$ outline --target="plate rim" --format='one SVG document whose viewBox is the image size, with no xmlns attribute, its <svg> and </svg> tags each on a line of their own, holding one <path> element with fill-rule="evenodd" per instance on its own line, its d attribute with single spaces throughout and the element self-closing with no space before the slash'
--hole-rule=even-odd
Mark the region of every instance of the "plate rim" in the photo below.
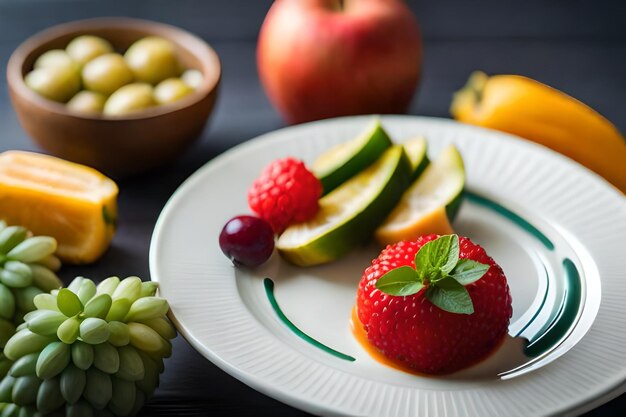
<svg viewBox="0 0 626 417">
<path fill-rule="evenodd" d="M 281 141 L 281 134 L 275 135 L 279 132 L 297 131 L 301 129 L 313 129 L 318 125 L 337 123 L 354 120 L 370 120 L 373 115 L 349 116 L 323 120 L 297 125 L 285 127 L 262 134 L 237 145 L 208 161 L 181 183 L 165 204 L 156 222 L 150 242 L 149 264 L 152 281 L 160 282 L 156 256 L 158 241 L 167 218 L 187 188 L 203 178 L 212 165 L 226 161 L 236 155 L 243 149 L 268 146 L 268 140 Z M 324 404 L 308 402 L 288 390 L 266 383 L 254 374 L 241 369 L 225 360 L 202 343 L 189 328 L 182 324 L 171 309 L 169 317 L 176 325 L 182 336 L 200 353 L 218 367 L 257 391 L 296 408 L 317 414 L 332 415 L 354 415 L 340 412 L 335 408 Z M 507 133 L 464 124 L 445 118 L 408 115 L 386 115 L 379 117 L 383 123 L 394 123 L 394 120 L 411 120 L 418 123 L 423 122 L 440 124 L 452 129 L 465 129 L 469 132 L 497 137 L 501 140 L 516 142 L 518 146 L 531 148 L 538 152 L 548 154 L 575 170 L 580 170 L 594 182 L 594 186 L 598 186 L 615 197 L 622 198 L 622 193 L 596 173 L 561 154 L 541 145 Z M 560 413 L 571 414 L 590 410 L 622 394 L 626 389 L 626 379 L 612 384 L 597 395 L 575 402 L 571 402 L 569 407 L 560 409 Z"/>
</svg>

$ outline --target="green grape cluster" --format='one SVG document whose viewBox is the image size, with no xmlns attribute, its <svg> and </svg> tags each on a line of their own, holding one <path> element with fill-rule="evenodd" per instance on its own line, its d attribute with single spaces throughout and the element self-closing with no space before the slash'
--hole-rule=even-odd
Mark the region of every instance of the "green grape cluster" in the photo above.
<svg viewBox="0 0 626 417">
<path fill-rule="evenodd" d="M 8 226 L 4 221 L 0 221 L 0 379 L 4 377 L 11 366 L 11 362 L 4 354 L 2 350 L 23 320 L 24 315 L 31 311 L 35 310 L 34 299 L 38 294 L 47 293 L 62 286 L 61 282 L 55 273 L 61 266 L 61 262 L 54 254 L 57 244 L 55 239 L 47 236 L 33 236 L 26 228 L 19 226 Z"/>
<path fill-rule="evenodd" d="M 5 411 L 0 411 L 0 416 L 18 417 L 29 411 L 41 416 L 58 415 L 87 417 L 96 416 L 134 416 L 158 386 L 160 373 L 164 370 L 163 360 L 171 355 L 171 341 L 176 335 L 176 330 L 166 316 L 169 306 L 166 300 L 156 296 L 157 283 L 143 282 L 135 276 L 121 280 L 116 277 L 107 278 L 97 285 L 90 279 L 78 277 L 66 288 L 36 295 L 33 300 L 36 310 L 27 313 L 17 331 L 5 345 L 4 354 L 12 363 L 5 378 L 0 383 L 0 410 L 5 402 Z"/>
</svg>

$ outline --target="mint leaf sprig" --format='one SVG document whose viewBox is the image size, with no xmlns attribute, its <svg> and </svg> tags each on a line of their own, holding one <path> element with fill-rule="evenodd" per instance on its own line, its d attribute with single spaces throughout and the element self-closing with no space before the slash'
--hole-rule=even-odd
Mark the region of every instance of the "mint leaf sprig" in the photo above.
<svg viewBox="0 0 626 417">
<path fill-rule="evenodd" d="M 442 236 L 425 244 L 417 253 L 415 257 L 415 269 L 408 266 L 403 266 L 392 270 L 383 275 L 376 283 L 376 288 L 387 294 L 395 296 L 406 296 L 415 294 L 426 287 L 425 296 L 431 303 L 445 311 L 461 314 L 472 314 L 474 310 L 472 300 L 465 286 L 478 280 L 486 274 L 490 266 L 468 259 L 459 259 L 459 239 L 457 234 Z"/>
</svg>

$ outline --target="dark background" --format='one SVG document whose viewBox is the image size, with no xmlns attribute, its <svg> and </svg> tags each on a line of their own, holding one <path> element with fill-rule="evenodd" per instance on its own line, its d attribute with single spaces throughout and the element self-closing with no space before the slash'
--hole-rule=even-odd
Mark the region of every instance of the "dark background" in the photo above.
<svg viewBox="0 0 626 417">
<path fill-rule="evenodd" d="M 186 29 L 204 38 L 216 49 L 222 60 L 223 72 L 221 94 L 210 125 L 197 145 L 176 163 L 159 171 L 120 182 L 120 227 L 109 252 L 95 265 L 78 268 L 64 268 L 61 274 L 66 282 L 78 273 L 99 280 L 111 275 L 137 275 L 149 279 L 148 255 L 151 232 L 161 209 L 171 194 L 182 181 L 203 164 L 228 148 L 263 133 L 284 126 L 283 122 L 267 100 L 258 81 L 255 63 L 255 41 L 263 18 L 272 2 L 268 0 L 57 0 L 0 0 L 0 151 L 11 149 L 37 150 L 18 124 L 7 93 L 4 70 L 9 56 L 19 43 L 34 33 L 55 24 L 82 18 L 104 16 L 130 16 L 166 22 Z M 408 2 L 421 23 L 425 46 L 422 82 L 410 110 L 412 114 L 447 117 L 452 92 L 462 86 L 472 70 L 481 69 L 489 73 L 517 73 L 532 77 L 564 91 L 590 105 L 614 122 L 622 132 L 626 132 L 626 1 L 510 0 L 422 0 Z M 223 372 L 199 355 L 180 336 L 175 342 L 173 357 L 168 360 L 160 388 L 140 416 L 299 416 L 305 414 L 259 394 Z M 591 416 L 626 415 L 625 395 L 587 414 Z"/>
</svg>

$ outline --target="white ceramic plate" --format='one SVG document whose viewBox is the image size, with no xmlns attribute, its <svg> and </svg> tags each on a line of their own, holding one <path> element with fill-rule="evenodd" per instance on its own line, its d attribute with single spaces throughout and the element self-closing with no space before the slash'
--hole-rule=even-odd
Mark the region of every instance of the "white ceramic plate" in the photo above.
<svg viewBox="0 0 626 417">
<path fill-rule="evenodd" d="M 154 232 L 150 254 L 151 277 L 160 283 L 161 294 L 169 300 L 177 328 L 201 354 L 249 386 L 288 404 L 319 415 L 384 416 L 529 416 L 580 413 L 624 391 L 626 368 L 626 199 L 599 177 L 575 163 L 544 148 L 504 134 L 463 125 L 448 120 L 417 117 L 382 117 L 383 125 L 397 142 L 418 134 L 428 137 L 431 160 L 448 142 L 458 145 L 466 163 L 468 196 L 454 224 L 456 231 L 483 245 L 506 272 L 512 292 L 514 311 L 509 334 L 529 339 L 525 352 L 519 338 L 511 338 L 487 361 L 456 375 L 438 378 L 416 376 L 389 368 L 371 359 L 350 332 L 350 315 L 360 274 L 379 250 L 373 245 L 356 250 L 346 258 L 326 266 L 304 269 L 293 267 L 276 256 L 255 271 L 235 268 L 219 249 L 218 235 L 225 222 L 234 215 L 247 213 L 246 190 L 264 166 L 276 158 L 295 156 L 309 162 L 329 147 L 354 137 L 372 118 L 350 117 L 296 126 L 269 133 L 230 150 L 203 167 L 182 185 L 164 208 Z"/>
</svg>

